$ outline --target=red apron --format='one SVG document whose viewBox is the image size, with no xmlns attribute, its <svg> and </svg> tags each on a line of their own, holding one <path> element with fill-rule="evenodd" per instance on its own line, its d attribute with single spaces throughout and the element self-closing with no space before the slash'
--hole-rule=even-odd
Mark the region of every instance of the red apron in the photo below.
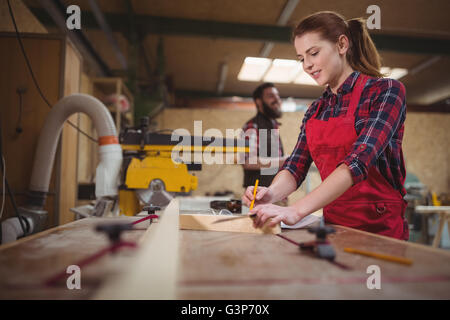
<svg viewBox="0 0 450 320">
<path fill-rule="evenodd" d="M 369 170 L 367 179 L 353 186 L 337 199 L 323 208 L 325 222 L 349 227 L 369 232 L 404 240 L 408 240 L 409 236 L 408 225 L 404 217 L 407 203 L 399 191 L 394 189 L 374 165 Z M 317 167 L 323 181 L 335 170 L 339 162 L 345 159 L 357 138 L 355 127 L 355 114 L 361 94 L 368 77 L 361 74 L 358 79 L 353 89 L 352 95 L 346 115 L 334 118 L 332 117 L 325 121 L 317 119 L 319 108 L 314 116 L 310 118 L 306 124 L 306 134 L 308 146 L 311 156 Z M 359 147 L 364 148 L 365 144 Z"/>
</svg>

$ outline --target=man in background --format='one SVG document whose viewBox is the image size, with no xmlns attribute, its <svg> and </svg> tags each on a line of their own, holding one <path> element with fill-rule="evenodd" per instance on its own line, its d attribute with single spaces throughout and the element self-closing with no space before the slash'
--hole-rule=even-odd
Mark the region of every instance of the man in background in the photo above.
<svg viewBox="0 0 450 320">
<path fill-rule="evenodd" d="M 250 152 L 243 165 L 244 171 L 244 178 L 243 187 L 254 186 L 256 179 L 259 179 L 259 186 L 269 186 L 281 166 L 287 158 L 284 154 L 282 143 L 279 134 L 279 124 L 276 120 L 282 116 L 281 105 L 281 101 L 278 90 L 273 83 L 263 83 L 254 90 L 253 97 L 257 110 L 257 114 L 252 118 L 246 122 L 242 129 L 245 135 L 245 139 L 248 139 L 250 144 Z"/>
</svg>

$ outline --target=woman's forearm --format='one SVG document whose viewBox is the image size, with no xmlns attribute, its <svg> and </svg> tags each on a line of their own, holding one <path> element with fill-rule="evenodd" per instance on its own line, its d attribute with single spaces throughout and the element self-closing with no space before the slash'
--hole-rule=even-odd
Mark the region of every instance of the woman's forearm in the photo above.
<svg viewBox="0 0 450 320">
<path fill-rule="evenodd" d="M 285 170 L 281 170 L 275 177 L 269 187 L 273 195 L 273 201 L 271 202 L 276 202 L 281 200 L 285 198 L 297 189 L 297 183 L 295 179 L 289 171 Z"/>
<path fill-rule="evenodd" d="M 353 179 L 349 168 L 344 164 L 342 164 L 334 170 L 320 185 L 307 195 L 296 202 L 293 206 L 297 208 L 300 216 L 303 217 L 316 211 L 322 208 L 338 198 L 340 196 L 353 185 Z"/>
</svg>

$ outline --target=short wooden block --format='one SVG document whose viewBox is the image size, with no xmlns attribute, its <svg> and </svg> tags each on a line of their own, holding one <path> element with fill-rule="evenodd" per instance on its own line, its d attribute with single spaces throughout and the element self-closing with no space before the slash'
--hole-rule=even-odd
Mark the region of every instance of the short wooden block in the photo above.
<svg viewBox="0 0 450 320">
<path fill-rule="evenodd" d="M 244 218 L 240 216 L 218 215 L 194 214 L 179 214 L 179 223 L 180 229 L 195 230 L 217 231 L 232 232 L 254 233 L 257 234 L 277 234 L 281 233 L 281 228 L 279 224 L 273 227 L 269 227 L 267 223 L 265 224 L 263 228 L 253 228 L 253 221 L 250 217 Z M 223 222 L 215 223 L 216 221 L 231 218 L 236 217 L 235 219 L 231 219 Z"/>
</svg>

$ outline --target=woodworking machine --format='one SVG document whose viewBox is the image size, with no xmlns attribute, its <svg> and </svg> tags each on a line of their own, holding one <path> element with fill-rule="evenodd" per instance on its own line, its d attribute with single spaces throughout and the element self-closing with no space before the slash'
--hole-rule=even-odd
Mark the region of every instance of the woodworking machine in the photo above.
<svg viewBox="0 0 450 320">
<path fill-rule="evenodd" d="M 123 151 L 123 159 L 119 190 L 119 202 L 120 214 L 132 216 L 142 211 L 142 205 L 151 205 L 166 206 L 175 194 L 185 195 L 198 188 L 198 178 L 188 171 L 200 171 L 203 163 L 193 154 L 206 151 L 227 154 L 249 153 L 248 142 L 237 139 L 227 139 L 210 137 L 180 136 L 172 134 L 166 134 L 159 132 L 149 132 L 148 127 L 148 118 L 143 118 L 139 127 L 124 129 L 118 138 Z M 198 159 L 195 161 L 183 161 L 187 155 L 194 156 L 187 158 Z M 173 151 L 182 156 L 175 159 Z"/>
</svg>

